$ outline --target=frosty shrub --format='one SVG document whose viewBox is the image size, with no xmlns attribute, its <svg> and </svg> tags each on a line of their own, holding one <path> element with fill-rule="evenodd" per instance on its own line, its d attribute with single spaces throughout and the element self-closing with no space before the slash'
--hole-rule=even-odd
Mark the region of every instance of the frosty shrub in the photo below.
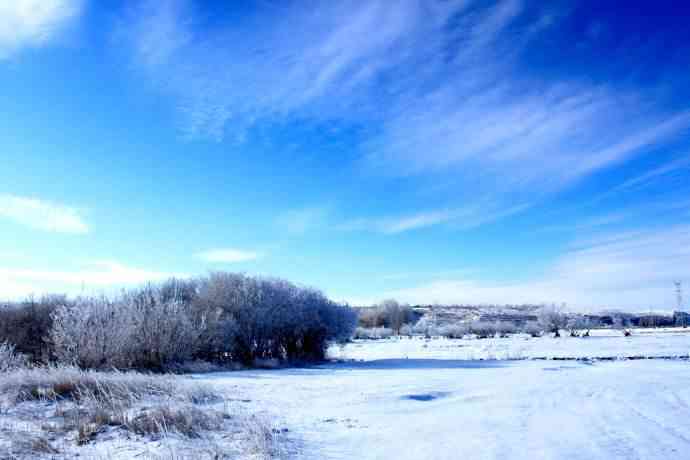
<svg viewBox="0 0 690 460">
<path fill-rule="evenodd" d="M 81 298 L 73 305 L 60 307 L 53 313 L 53 325 L 50 334 L 54 354 L 59 362 L 90 368 L 110 367 L 127 368 L 133 365 L 135 357 L 136 324 L 131 309 L 119 302 L 113 302 L 103 298 Z"/>
<path fill-rule="evenodd" d="M 576 315 L 568 319 L 567 324 L 567 328 L 569 332 L 570 336 L 574 337 L 585 336 L 589 336 L 589 332 L 592 328 L 596 327 L 596 322 L 595 322 L 584 316 L 580 315 Z"/>
<path fill-rule="evenodd" d="M 366 328 L 358 327 L 355 332 L 354 338 L 359 339 L 373 339 L 371 340 L 386 339 L 392 337 L 394 332 L 392 329 L 382 327 L 370 328 Z"/>
<path fill-rule="evenodd" d="M 353 339 L 367 339 L 371 338 L 370 328 L 358 327 L 357 327 L 353 335 Z"/>
<path fill-rule="evenodd" d="M 507 337 L 511 334 L 514 334 L 518 332 L 518 328 L 515 323 L 508 321 L 497 321 L 495 324 L 496 333 L 501 337 Z"/>
<path fill-rule="evenodd" d="M 203 317 L 198 317 L 193 313 L 192 306 L 180 298 L 167 296 L 161 288 L 148 287 L 141 290 L 131 292 L 124 297 L 123 304 L 131 316 L 136 337 L 134 339 L 135 367 L 162 370 L 173 363 L 180 363 L 190 360 L 200 347 L 200 342 L 203 338 L 206 330 L 206 323 Z"/>
<path fill-rule="evenodd" d="M 497 331 L 496 324 L 492 322 L 476 320 L 470 323 L 470 333 L 475 334 L 479 338 L 485 338 L 494 337 Z"/>
<path fill-rule="evenodd" d="M 402 326 L 400 330 L 400 335 L 403 336 L 411 337 L 414 333 L 413 327 L 411 325 L 407 324 L 403 326 Z"/>
<path fill-rule="evenodd" d="M 328 342 L 341 342 L 351 339 L 358 319 L 356 312 L 348 306 L 335 303 L 316 290 L 297 286 L 284 280 L 269 278 L 250 277 L 239 274 L 217 272 L 200 281 L 198 295 L 193 304 L 209 321 L 210 332 L 206 358 L 212 359 L 231 359 L 251 366 L 256 360 L 277 359 L 281 361 L 316 361 L 324 359 Z"/>
<path fill-rule="evenodd" d="M 88 368 L 139 368 L 164 370 L 167 365 L 190 360 L 197 350 L 205 329 L 205 322 L 195 319 L 190 305 L 175 299 L 166 298 L 160 288 L 147 287 L 143 289 L 130 292 L 115 300 L 104 298 L 80 298 L 72 305 L 58 308 L 53 315 L 53 325 L 50 335 L 55 355 L 60 362 Z"/>
<path fill-rule="evenodd" d="M 434 325 L 432 320 L 430 320 L 426 315 L 418 320 L 415 324 L 412 329 L 415 334 L 419 335 L 423 335 L 427 337 L 438 336 L 439 334 L 438 328 Z"/>
<path fill-rule="evenodd" d="M 521 327 L 521 332 L 531 335 L 533 337 L 538 337 L 542 334 L 542 329 L 537 321 L 528 321 Z"/>
<path fill-rule="evenodd" d="M 70 303 L 65 296 L 52 295 L 39 298 L 29 297 L 24 301 L 0 306 L 0 342 L 5 341 L 14 345 L 16 352 L 26 356 L 31 362 L 47 362 L 50 358 L 50 344 L 46 341 L 52 325 L 52 314 L 56 309 Z"/>
<path fill-rule="evenodd" d="M 346 342 L 351 338 L 357 323 L 357 313 L 348 306 L 335 303 L 318 290 L 301 287 L 280 279 L 251 277 L 245 275 L 219 272 L 197 280 L 170 280 L 164 283 L 128 291 L 116 297 L 81 297 L 71 301 L 32 302 L 1 309 L 0 318 L 7 321 L 0 323 L 0 342 L 16 338 L 24 347 L 17 346 L 17 351 L 45 361 L 51 360 L 87 368 L 146 369 L 160 371 L 179 369 L 181 364 L 198 360 L 220 363 L 235 362 L 251 366 L 258 362 L 315 361 L 323 359 L 329 342 Z"/>
<path fill-rule="evenodd" d="M 557 306 L 545 306 L 540 310 L 538 317 L 539 324 L 546 333 L 552 333 L 557 337 L 561 336 L 560 335 L 559 331 L 567 327 L 568 318 Z"/>
<path fill-rule="evenodd" d="M 461 323 L 459 322 L 454 324 L 450 324 L 443 326 L 438 329 L 438 335 L 448 338 L 455 339 L 460 339 L 469 333 L 470 327 L 465 323 Z"/>
<path fill-rule="evenodd" d="M 0 372 L 5 372 L 21 368 L 26 365 L 26 358 L 22 355 L 16 352 L 14 346 L 5 342 L 0 342 Z"/>
</svg>

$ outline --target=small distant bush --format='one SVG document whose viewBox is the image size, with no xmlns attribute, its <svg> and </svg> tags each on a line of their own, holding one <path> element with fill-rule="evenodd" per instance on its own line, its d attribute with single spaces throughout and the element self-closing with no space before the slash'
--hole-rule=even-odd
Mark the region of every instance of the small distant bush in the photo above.
<svg viewBox="0 0 690 460">
<path fill-rule="evenodd" d="M 494 337 L 497 331 L 495 323 L 491 322 L 477 320 L 470 323 L 470 333 L 471 333 L 477 336 L 477 338 L 485 338 Z"/>
<path fill-rule="evenodd" d="M 400 335 L 403 336 L 412 337 L 414 334 L 413 326 L 409 324 L 405 324 L 400 330 Z"/>
<path fill-rule="evenodd" d="M 422 335 L 426 337 L 430 337 L 439 335 L 438 329 L 428 317 L 424 316 L 417 321 L 412 328 L 413 333 L 418 335 Z"/>
<path fill-rule="evenodd" d="M 392 329 L 382 327 L 372 328 L 364 328 L 358 327 L 355 332 L 354 338 L 359 339 L 373 339 L 371 340 L 386 339 L 392 337 L 394 334 Z"/>
<path fill-rule="evenodd" d="M 542 329 L 547 333 L 553 333 L 555 337 L 560 337 L 560 330 L 566 328 L 568 323 L 568 318 L 566 314 L 561 311 L 561 309 L 554 305 L 555 306 L 547 306 L 542 308 L 538 316 L 538 321 Z"/>
<path fill-rule="evenodd" d="M 469 326 L 465 323 L 456 323 L 454 324 L 449 324 L 438 328 L 438 335 L 448 338 L 455 339 L 461 339 L 468 334 L 470 330 Z"/>
<path fill-rule="evenodd" d="M 495 323 L 496 334 L 501 337 L 507 337 L 511 334 L 514 334 L 518 332 L 518 328 L 516 324 L 512 322 L 508 321 L 499 321 Z"/>
<path fill-rule="evenodd" d="M 521 332 L 531 335 L 533 337 L 537 337 L 541 336 L 542 332 L 542 328 L 540 326 L 538 322 L 533 321 L 529 321 L 524 324 L 521 329 Z"/>
</svg>

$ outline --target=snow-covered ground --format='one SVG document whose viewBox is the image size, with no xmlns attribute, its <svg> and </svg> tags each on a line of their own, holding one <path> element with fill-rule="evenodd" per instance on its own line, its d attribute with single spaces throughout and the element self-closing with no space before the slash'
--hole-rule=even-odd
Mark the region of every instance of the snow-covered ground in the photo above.
<svg viewBox="0 0 690 460">
<path fill-rule="evenodd" d="M 476 339 L 450 339 L 438 338 L 426 339 L 422 337 L 381 339 L 382 340 L 358 340 L 343 347 L 334 347 L 329 351 L 332 358 L 361 360 L 384 359 L 390 357 L 436 359 L 508 359 L 531 358 L 592 358 L 657 357 L 686 356 L 690 355 L 690 329 L 670 329 L 666 330 L 636 329 L 631 337 L 624 337 L 620 331 L 608 330 L 600 330 L 592 331 L 592 336 L 583 338 L 564 337 L 556 338 L 549 336 L 534 338 L 524 335 L 517 335 L 506 338 Z"/>
<path fill-rule="evenodd" d="M 690 363 L 684 360 L 607 361 L 596 362 L 562 361 L 467 361 L 467 349 L 489 347 L 491 352 L 520 346 L 525 355 L 617 356 L 621 353 L 647 355 L 687 354 L 690 349 L 690 336 L 683 334 L 637 334 L 629 340 L 618 336 L 583 339 L 498 339 L 494 341 L 408 340 L 357 343 L 333 351 L 334 356 L 364 361 L 345 361 L 306 369 L 260 370 L 208 374 L 193 376 L 219 387 L 235 400 L 275 417 L 277 425 L 287 428 L 295 459 L 390 459 L 403 460 L 472 458 L 477 459 L 690 459 Z"/>
</svg>

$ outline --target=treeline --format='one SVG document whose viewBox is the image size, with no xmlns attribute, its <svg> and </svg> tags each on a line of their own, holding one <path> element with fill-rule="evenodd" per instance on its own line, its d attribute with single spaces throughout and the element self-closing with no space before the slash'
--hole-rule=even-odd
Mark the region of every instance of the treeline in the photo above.
<svg viewBox="0 0 690 460">
<path fill-rule="evenodd" d="M 202 278 L 187 280 L 172 279 L 164 283 L 127 291 L 116 297 L 83 297 L 72 299 L 62 296 L 46 296 L 0 307 L 0 343 L 6 342 L 35 362 L 56 362 L 74 364 L 84 368 L 104 368 L 164 370 L 191 360 L 200 360 L 217 363 L 239 363 L 250 366 L 266 362 L 305 362 L 323 360 L 329 342 L 347 340 L 353 335 L 358 315 L 351 307 L 333 302 L 318 290 L 300 287 L 281 279 L 253 277 L 237 274 L 218 272 Z"/>
<path fill-rule="evenodd" d="M 354 337 L 360 339 L 380 339 L 395 336 L 421 336 L 430 337 L 439 336 L 456 339 L 471 336 L 478 338 L 505 337 L 520 333 L 538 337 L 549 333 L 556 337 L 560 337 L 562 330 L 572 337 L 589 336 L 591 329 L 606 326 L 599 318 L 592 315 L 587 315 L 563 312 L 560 308 L 554 305 L 546 305 L 529 315 L 502 314 L 486 315 L 490 317 L 505 318 L 492 320 L 484 319 L 460 319 L 437 318 L 434 312 L 419 313 L 416 309 L 407 305 L 402 305 L 391 299 L 374 307 L 363 309 L 359 318 L 359 324 Z M 623 330 L 629 324 L 616 317 L 611 327 Z"/>
<path fill-rule="evenodd" d="M 413 308 L 408 305 L 401 304 L 395 300 L 384 300 L 382 303 L 373 307 L 365 308 L 360 308 L 358 325 L 362 328 L 368 329 L 381 328 L 390 329 L 395 335 L 400 335 L 402 328 L 406 325 L 416 322 L 422 315 L 415 312 Z"/>
</svg>

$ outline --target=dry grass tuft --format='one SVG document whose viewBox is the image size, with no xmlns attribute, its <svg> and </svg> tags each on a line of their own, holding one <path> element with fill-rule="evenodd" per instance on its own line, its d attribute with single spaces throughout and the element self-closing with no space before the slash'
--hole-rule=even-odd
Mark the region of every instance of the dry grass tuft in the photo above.
<svg viewBox="0 0 690 460">
<path fill-rule="evenodd" d="M 17 436 L 17 441 L 12 443 L 12 452 L 0 452 L 0 458 L 51 458 L 58 452 L 52 446 L 58 442 L 61 447 L 73 453 L 83 452 L 75 449 L 94 449 L 98 441 L 120 436 L 145 444 L 153 439 L 164 440 L 170 437 L 173 445 L 186 449 L 185 440 L 203 440 L 204 446 L 215 445 L 213 458 L 276 458 L 279 451 L 278 431 L 271 430 L 270 425 L 260 419 L 229 410 L 227 403 L 213 390 L 179 377 L 136 373 L 84 371 L 73 367 L 44 367 L 22 369 L 0 374 L 0 398 L 8 407 L 4 413 L 26 418 L 16 420 L 34 427 Z"/>
<path fill-rule="evenodd" d="M 127 428 L 137 434 L 144 435 L 164 436 L 171 432 L 190 438 L 200 438 L 203 432 L 220 430 L 223 425 L 223 414 L 216 411 L 205 411 L 193 406 L 183 406 L 175 407 L 168 405 L 163 405 L 142 412 L 127 423 Z"/>
<path fill-rule="evenodd" d="M 17 402 L 32 400 L 70 400 L 79 401 L 84 400 L 97 401 L 102 404 L 113 404 L 117 406 L 124 404 L 130 405 L 146 397 L 173 397 L 179 400 L 187 400 L 199 403 L 218 400 L 218 395 L 202 386 L 184 385 L 172 376 L 149 375 L 132 372 L 106 372 L 86 371 L 73 367 L 38 367 L 40 368 L 22 369 L 3 375 L 0 379 L 0 392 L 9 396 Z"/>
</svg>

